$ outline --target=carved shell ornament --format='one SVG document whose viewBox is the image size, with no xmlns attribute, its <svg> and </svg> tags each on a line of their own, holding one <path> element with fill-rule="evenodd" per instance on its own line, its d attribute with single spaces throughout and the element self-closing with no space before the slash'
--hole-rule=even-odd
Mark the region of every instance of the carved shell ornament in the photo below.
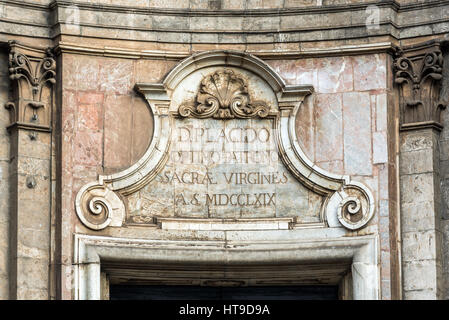
<svg viewBox="0 0 449 320">
<path fill-rule="evenodd" d="M 238 76 L 231 70 L 224 69 L 213 73 L 203 78 L 200 85 L 200 88 L 194 101 L 185 102 L 179 108 L 178 112 L 181 117 L 188 117 L 207 118 L 212 117 L 216 119 L 251 118 L 254 117 L 266 118 L 269 114 L 269 107 L 264 102 L 258 101 L 251 101 L 246 83 L 243 78 Z"/>
</svg>

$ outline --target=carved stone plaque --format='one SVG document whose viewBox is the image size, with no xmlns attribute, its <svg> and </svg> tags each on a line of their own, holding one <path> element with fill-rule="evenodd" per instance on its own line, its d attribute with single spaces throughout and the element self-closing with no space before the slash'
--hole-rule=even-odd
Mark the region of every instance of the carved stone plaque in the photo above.
<svg viewBox="0 0 449 320">
<path fill-rule="evenodd" d="M 282 79 L 262 61 L 252 56 L 237 52 L 219 51 L 199 54 L 183 61 L 169 73 L 162 84 L 137 84 L 136 88 L 147 100 L 154 116 L 154 129 L 153 140 L 143 157 L 128 169 L 110 176 L 100 176 L 98 181 L 85 185 L 79 192 L 76 199 L 77 214 L 82 222 L 91 229 L 99 230 L 108 226 L 119 227 L 125 224 L 153 225 L 161 219 L 179 219 L 185 223 L 210 219 L 216 221 L 239 221 L 244 224 L 253 221 L 288 221 L 296 225 L 318 224 L 335 227 L 343 226 L 352 230 L 363 228 L 373 215 L 374 202 L 370 191 L 361 184 L 350 180 L 348 176 L 335 175 L 319 168 L 306 157 L 299 145 L 295 127 L 297 113 L 305 97 L 313 92 L 312 86 L 286 86 Z"/>
<path fill-rule="evenodd" d="M 278 154 L 272 119 L 237 119 L 225 120 L 188 118 L 176 120 L 171 142 L 168 162 L 155 179 L 142 189 L 129 197 L 129 219 L 134 222 L 148 221 L 147 217 L 156 216 L 175 217 L 222 218 L 249 218 L 298 217 L 305 222 L 319 222 L 319 213 L 323 199 L 318 195 L 310 191 L 295 179 L 283 165 Z"/>
</svg>

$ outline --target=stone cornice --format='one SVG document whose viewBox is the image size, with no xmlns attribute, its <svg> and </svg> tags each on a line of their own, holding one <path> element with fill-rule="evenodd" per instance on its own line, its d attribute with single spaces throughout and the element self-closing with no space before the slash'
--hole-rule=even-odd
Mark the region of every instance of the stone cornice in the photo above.
<svg viewBox="0 0 449 320">
<path fill-rule="evenodd" d="M 355 43 L 358 39 L 382 37 L 384 42 L 386 35 L 393 40 L 409 39 L 419 36 L 429 36 L 447 33 L 445 26 L 449 21 L 443 14 L 449 6 L 449 0 L 427 1 L 423 3 L 400 5 L 395 0 L 374 1 L 358 4 L 293 8 L 234 10 L 169 9 L 128 6 L 95 4 L 83 2 L 55 1 L 47 5 L 13 0 L 4 0 L 0 6 L 0 25 L 4 26 L 2 34 L 11 39 L 8 35 L 16 35 L 45 38 L 59 40 L 61 36 L 78 36 L 103 39 L 192 44 L 248 44 L 271 43 L 299 43 L 354 39 Z M 365 23 L 367 17 L 366 8 L 374 4 L 380 9 L 379 28 L 367 30 Z M 68 17 L 67 9 L 74 5 L 80 10 L 80 19 L 78 29 L 74 31 L 66 21 Z M 197 19 L 206 18 L 206 27 L 202 27 Z M 129 14 L 133 14 L 135 21 L 129 22 Z M 269 19 L 271 23 L 263 23 L 260 19 Z M 22 17 L 19 13 L 20 7 L 25 11 Z M 101 13 L 109 16 L 101 18 Z"/>
<path fill-rule="evenodd" d="M 81 8 L 94 9 L 105 11 L 117 11 L 135 13 L 146 13 L 185 14 L 205 16 L 203 15 L 263 15 L 272 14 L 281 15 L 285 14 L 288 15 L 307 14 L 311 12 L 321 12 L 319 13 L 353 10 L 357 10 L 374 4 L 380 7 L 388 6 L 398 12 L 404 12 L 419 9 L 431 8 L 444 5 L 449 4 L 449 0 L 438 0 L 406 4 L 401 4 L 394 0 L 371 1 L 367 3 L 314 6 L 283 8 L 262 9 L 230 10 L 223 9 L 219 10 L 183 9 L 159 8 L 145 8 L 137 6 L 128 6 L 105 4 L 96 4 L 76 1 L 56 0 L 48 4 L 42 4 L 28 1 L 14 0 L 3 0 L 2 2 L 9 5 L 20 7 L 24 7 L 44 11 L 58 7 L 66 7 L 72 5 L 76 5 Z"/>
<path fill-rule="evenodd" d="M 340 46 L 326 48 L 322 48 L 298 50 L 247 50 L 247 52 L 265 60 L 270 59 L 289 59 L 324 56 L 333 56 L 353 54 L 391 53 L 395 52 L 397 47 L 391 42 L 356 45 Z M 65 53 L 82 54 L 132 59 L 150 58 L 153 59 L 166 59 L 179 60 L 187 57 L 192 53 L 187 51 L 147 50 L 135 50 L 111 47 L 106 47 L 82 45 L 66 42 L 60 42 L 55 49 L 56 54 Z"/>
<path fill-rule="evenodd" d="M 49 5 L 49 9 L 54 9 L 59 7 L 63 8 L 75 5 L 82 9 L 86 9 L 102 11 L 144 14 L 159 14 L 181 16 L 246 16 L 287 15 L 306 15 L 312 13 L 321 13 L 346 12 L 352 10 L 358 10 L 365 9 L 371 5 L 375 5 L 379 7 L 387 7 L 392 8 L 398 12 L 401 8 L 400 4 L 394 0 L 373 1 L 365 3 L 355 4 L 349 4 L 313 6 L 309 6 L 285 8 L 272 8 L 250 9 L 241 10 L 231 9 L 210 10 L 185 8 L 187 9 L 163 8 L 147 8 L 132 6 L 127 6 L 104 4 L 96 4 L 76 1 L 56 0 Z M 417 6 L 407 5 L 403 7 L 412 10 L 417 7 L 421 8 L 424 6 Z M 436 2 L 449 3 L 449 0 L 440 0 Z"/>
</svg>

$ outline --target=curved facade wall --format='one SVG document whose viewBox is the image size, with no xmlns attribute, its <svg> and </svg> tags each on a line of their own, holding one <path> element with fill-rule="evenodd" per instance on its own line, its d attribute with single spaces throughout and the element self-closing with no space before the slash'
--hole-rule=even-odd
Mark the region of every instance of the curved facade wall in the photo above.
<svg viewBox="0 0 449 320">
<path fill-rule="evenodd" d="M 447 57 L 449 1 L 254 0 L 248 1 L 204 0 L 152 1 L 3 1 L 0 5 L 0 101 L 6 108 L 0 108 L 0 235 L 0 299 L 108 299 L 109 285 L 145 281 L 160 284 L 206 285 L 210 283 L 256 285 L 309 285 L 317 282 L 339 286 L 341 299 L 444 299 L 448 298 L 446 168 L 447 132 Z M 193 159 L 194 152 L 205 152 L 219 144 L 204 140 L 206 127 L 223 133 L 220 152 L 236 156 L 260 146 L 243 139 L 239 143 L 229 131 L 265 130 L 273 140 L 269 148 L 278 158 L 276 165 L 233 161 L 210 166 Z M 170 155 L 188 150 L 193 157 L 188 164 L 177 164 Z M 202 143 L 185 143 L 181 130 L 200 133 Z M 249 263 L 260 269 L 259 277 L 243 272 L 238 268 Z M 269 187 L 259 181 L 265 172 Z M 277 267 L 286 277 L 273 276 Z M 194 201 L 205 201 L 200 209 Z"/>
</svg>

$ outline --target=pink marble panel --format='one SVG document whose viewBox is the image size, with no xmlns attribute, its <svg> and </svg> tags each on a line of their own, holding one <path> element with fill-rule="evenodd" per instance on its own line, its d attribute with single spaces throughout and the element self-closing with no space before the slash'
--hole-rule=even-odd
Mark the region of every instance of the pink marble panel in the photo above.
<svg viewBox="0 0 449 320">
<path fill-rule="evenodd" d="M 73 153 L 74 163 L 95 166 L 102 162 L 103 136 L 103 132 L 77 131 L 75 135 Z"/>
<path fill-rule="evenodd" d="M 101 80 L 99 76 L 100 66 L 100 58 L 77 55 L 64 54 L 63 61 L 64 69 L 62 82 L 65 89 L 84 90 L 98 90 Z"/>
<path fill-rule="evenodd" d="M 99 86 L 100 86 L 100 90 L 108 93 L 123 94 L 128 94 L 132 92 L 135 80 L 134 79 L 134 65 L 132 60 L 120 59 L 102 59 L 100 66 L 99 77 L 100 81 Z"/>
<path fill-rule="evenodd" d="M 104 141 L 105 145 L 104 156 L 104 164 L 105 168 L 115 169 L 127 167 L 131 165 L 130 161 L 132 144 L 132 134 L 131 130 L 132 118 L 132 106 L 133 104 L 131 95 L 107 95 L 105 98 L 105 116 Z"/>
<path fill-rule="evenodd" d="M 353 68 L 351 59 L 348 57 L 331 57 L 324 59 L 316 59 L 316 66 L 318 70 L 318 84 L 317 91 L 321 93 L 327 93 L 346 92 L 353 91 Z"/>
<path fill-rule="evenodd" d="M 387 84 L 386 75 L 386 59 L 384 54 L 377 54 L 373 55 L 369 55 L 357 56 L 351 58 L 353 62 L 354 72 L 354 91 L 364 91 L 369 90 L 382 89 L 386 88 Z"/>
<path fill-rule="evenodd" d="M 345 173 L 352 175 L 372 175 L 372 149 L 371 126 L 371 120 L 370 97 L 368 93 L 351 92 L 343 94 L 344 148 L 344 155 Z"/>
<path fill-rule="evenodd" d="M 315 153 L 314 151 L 315 147 L 314 118 L 314 114 L 315 96 L 307 97 L 298 112 L 296 120 L 297 135 L 299 144 L 303 151 L 308 157 L 311 161 L 315 161 Z"/>
<path fill-rule="evenodd" d="M 343 160 L 343 146 L 342 135 L 343 131 L 342 110 L 342 98 L 341 94 L 317 94 L 314 113 L 315 119 L 315 141 L 316 145 L 315 152 L 315 160 L 321 162 L 326 161 L 339 160 Z"/>
</svg>

